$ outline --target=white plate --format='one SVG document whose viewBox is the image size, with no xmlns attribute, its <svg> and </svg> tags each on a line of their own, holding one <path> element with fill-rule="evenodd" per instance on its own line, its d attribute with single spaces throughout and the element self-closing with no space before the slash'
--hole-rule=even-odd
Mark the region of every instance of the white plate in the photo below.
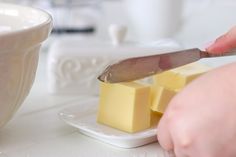
<svg viewBox="0 0 236 157">
<path fill-rule="evenodd" d="M 151 128 L 143 131 L 141 132 L 131 134 L 100 124 L 96 122 L 97 109 L 98 105 L 98 98 L 91 98 L 91 99 L 85 102 L 78 102 L 69 107 L 66 108 L 59 112 L 59 117 L 68 124 L 79 129 L 80 132 L 86 135 L 107 143 L 112 144 L 112 145 L 124 148 L 132 148 L 140 146 L 151 143 L 157 141 L 156 134 L 156 127 Z"/>
</svg>

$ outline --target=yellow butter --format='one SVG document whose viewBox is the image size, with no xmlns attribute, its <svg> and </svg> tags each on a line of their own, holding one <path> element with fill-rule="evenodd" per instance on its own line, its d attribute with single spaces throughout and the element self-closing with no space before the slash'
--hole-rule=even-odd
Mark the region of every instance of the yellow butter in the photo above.
<svg viewBox="0 0 236 157">
<path fill-rule="evenodd" d="M 125 131 L 131 133 L 139 131 L 146 129 L 150 127 L 150 86 L 134 82 L 130 82 L 126 83 L 122 83 L 112 84 L 100 83 L 100 97 L 98 114 L 97 119 L 98 122 L 120 130 Z"/>
<path fill-rule="evenodd" d="M 170 90 L 162 86 L 155 86 L 155 90 L 153 90 L 152 97 L 152 103 L 151 108 L 154 112 L 155 111 L 159 112 L 164 113 L 165 110 L 170 101 L 174 96 L 177 93 L 173 90 Z"/>
<path fill-rule="evenodd" d="M 174 90 L 183 88 L 184 86 L 202 74 L 210 70 L 210 67 L 199 63 L 193 63 L 173 69 L 154 76 L 154 84 L 158 84 L 167 88 L 167 89 L 171 89 Z"/>
<path fill-rule="evenodd" d="M 164 113 L 165 110 L 167 106 L 176 93 L 179 91 L 189 83 L 196 78 L 202 74 L 210 70 L 210 67 L 197 63 L 193 63 L 161 73 L 154 76 L 154 83 L 152 87 L 151 100 L 151 110 L 154 111 Z"/>
</svg>

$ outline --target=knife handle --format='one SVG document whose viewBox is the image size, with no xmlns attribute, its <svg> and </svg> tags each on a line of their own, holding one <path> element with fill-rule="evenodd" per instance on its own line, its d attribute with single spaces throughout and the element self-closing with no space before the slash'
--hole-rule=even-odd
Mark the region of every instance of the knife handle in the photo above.
<svg viewBox="0 0 236 157">
<path fill-rule="evenodd" d="M 228 52 L 215 54 L 210 53 L 206 51 L 201 51 L 200 54 L 200 58 L 206 58 L 217 57 L 230 56 L 234 56 L 235 55 L 236 57 L 236 49 L 232 49 L 234 50 Z"/>
</svg>

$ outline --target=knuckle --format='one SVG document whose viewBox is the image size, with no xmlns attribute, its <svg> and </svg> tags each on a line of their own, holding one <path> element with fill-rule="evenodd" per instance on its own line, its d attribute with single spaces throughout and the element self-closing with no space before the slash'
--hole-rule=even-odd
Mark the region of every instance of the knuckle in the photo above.
<svg viewBox="0 0 236 157">
<path fill-rule="evenodd" d="M 194 137 L 192 133 L 190 131 L 188 124 L 187 125 L 184 119 L 179 117 L 178 119 L 173 120 L 171 125 L 172 125 L 173 130 L 172 134 L 173 134 L 174 137 L 175 135 L 175 139 L 178 145 L 181 149 L 186 149 L 192 146 L 194 141 Z"/>
<path fill-rule="evenodd" d="M 180 138 L 179 143 L 180 148 L 185 149 L 189 148 L 192 144 L 192 141 L 190 137 L 189 136 L 185 136 L 185 137 Z"/>
</svg>

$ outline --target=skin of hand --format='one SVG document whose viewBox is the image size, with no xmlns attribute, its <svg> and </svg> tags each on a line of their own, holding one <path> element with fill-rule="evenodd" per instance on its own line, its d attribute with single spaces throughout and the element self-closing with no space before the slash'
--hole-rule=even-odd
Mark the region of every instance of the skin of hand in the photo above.
<svg viewBox="0 0 236 157">
<path fill-rule="evenodd" d="M 173 152 L 174 156 L 179 157 L 236 157 L 236 78 L 236 63 L 232 63 L 215 69 L 203 75 L 189 84 L 178 94 L 172 99 L 165 112 L 157 128 L 158 139 L 161 146 L 169 152 Z M 216 40 L 214 44 L 207 48 L 207 51 L 213 53 L 222 53 L 230 50 L 236 46 L 236 27 L 235 27 L 224 35 Z"/>
<path fill-rule="evenodd" d="M 228 32 L 216 39 L 214 43 L 207 48 L 205 49 L 209 52 L 217 54 L 218 53 L 223 53 L 231 50 L 235 48 L 236 48 L 236 26 L 232 28 L 228 31 Z"/>
</svg>

